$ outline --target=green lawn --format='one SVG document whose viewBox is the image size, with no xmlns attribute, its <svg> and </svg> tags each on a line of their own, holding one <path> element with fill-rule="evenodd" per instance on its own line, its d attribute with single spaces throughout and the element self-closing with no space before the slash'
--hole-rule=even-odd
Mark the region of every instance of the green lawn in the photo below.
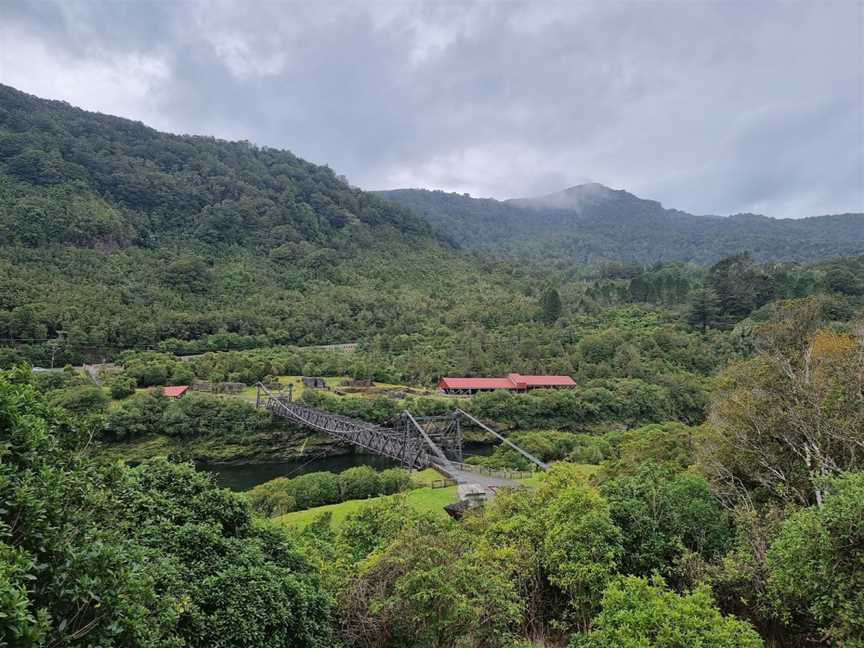
<svg viewBox="0 0 864 648">
<path fill-rule="evenodd" d="M 332 513 L 331 524 L 333 528 L 338 528 L 349 514 L 370 503 L 389 499 L 395 496 L 382 496 L 374 498 L 359 500 L 352 500 L 336 504 L 328 505 L 286 514 L 275 518 L 277 522 L 301 529 L 310 523 L 319 515 L 326 512 Z M 447 513 L 443 510 L 444 506 L 455 502 L 457 497 L 457 487 L 451 487 L 434 489 L 429 487 L 416 489 L 407 493 L 405 497 L 407 504 L 413 509 L 419 512 L 429 512 L 447 519 Z"/>
<path fill-rule="evenodd" d="M 332 513 L 331 525 L 334 529 L 339 527 L 348 515 L 355 512 L 368 503 L 385 500 L 394 496 L 383 496 L 360 500 L 353 500 L 290 513 L 274 518 L 278 522 L 300 529 L 311 523 L 319 514 L 327 512 Z M 447 517 L 443 507 L 457 500 L 457 486 L 434 489 L 430 487 L 419 488 L 411 491 L 405 496 L 407 504 L 419 512 L 428 512 Z M 426 469 L 411 476 L 418 483 L 429 483 L 434 480 L 443 478 L 436 470 Z M 539 472 L 530 477 L 519 482 L 530 489 L 538 486 L 545 474 Z M 597 472 L 600 466 L 587 464 L 578 464 L 580 471 L 587 477 Z"/>
</svg>

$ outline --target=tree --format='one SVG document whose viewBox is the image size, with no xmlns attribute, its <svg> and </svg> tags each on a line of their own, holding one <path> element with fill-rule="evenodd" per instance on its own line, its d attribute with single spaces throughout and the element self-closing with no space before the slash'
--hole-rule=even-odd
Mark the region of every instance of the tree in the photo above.
<svg viewBox="0 0 864 648">
<path fill-rule="evenodd" d="M 761 648 L 763 643 L 756 631 L 746 622 L 731 616 L 723 616 L 714 605 L 709 588 L 699 588 L 689 593 L 679 594 L 667 589 L 662 578 L 618 577 L 603 592 L 602 611 L 594 620 L 594 628 L 588 636 L 578 635 L 571 640 L 570 648 L 689 648 L 697 646 L 716 648 Z"/>
<path fill-rule="evenodd" d="M 826 283 L 830 290 L 847 295 L 859 295 L 864 293 L 864 283 L 852 271 L 847 268 L 840 267 L 830 269 L 826 276 Z"/>
<path fill-rule="evenodd" d="M 597 492 L 585 486 L 572 486 L 563 491 L 550 502 L 544 516 L 546 531 L 541 550 L 541 560 L 549 575 L 550 582 L 563 590 L 570 599 L 570 615 L 576 628 L 583 630 L 590 628 L 592 618 L 597 609 L 601 594 L 608 581 L 618 568 L 622 550 L 621 532 L 615 525 L 610 515 L 609 506 Z"/>
<path fill-rule="evenodd" d="M 83 461 L 68 428 L 68 418 L 58 410 L 47 406 L 29 385 L 29 370 L 25 369 L 0 373 L 0 426 L 5 454 L 0 465 L 0 595 L 4 613 L 0 620 L 0 637 L 6 645 L 37 646 L 84 640 L 93 645 L 118 645 L 143 646 L 169 639 L 171 619 L 170 602 L 157 593 L 152 577 L 161 561 L 152 560 L 153 570 L 145 570 L 146 551 L 118 532 L 110 495 L 102 486 L 99 474 Z"/>
<path fill-rule="evenodd" d="M 119 406 L 108 412 L 105 429 L 105 434 L 108 439 L 117 441 L 134 439 L 161 431 L 161 424 L 165 409 L 168 405 L 167 399 L 147 394 L 142 394 L 122 402 Z"/>
<path fill-rule="evenodd" d="M 542 312 L 542 319 L 545 323 L 550 324 L 554 323 L 561 317 L 562 311 L 562 305 L 559 293 L 555 288 L 550 287 L 543 293 L 541 302 Z"/>
<path fill-rule="evenodd" d="M 769 548 L 766 560 L 769 572 L 768 589 L 778 615 L 787 623 L 797 622 L 818 643 L 855 648 L 864 647 L 864 473 L 854 473 L 827 480 L 823 487 L 826 494 L 821 507 L 809 507 L 795 513 L 784 522 L 779 535 Z"/>
<path fill-rule="evenodd" d="M 710 493 L 707 481 L 701 476 L 680 472 L 648 462 L 644 464 L 635 475 L 616 478 L 602 484 L 601 492 L 609 503 L 612 521 L 621 529 L 624 549 L 621 558 L 621 572 L 647 577 L 656 571 L 669 577 L 675 573 L 678 561 L 685 551 L 696 552 L 709 561 L 723 554 L 732 538 L 728 519 L 718 502 Z"/>
<path fill-rule="evenodd" d="M 704 284 L 694 291 L 689 307 L 688 320 L 690 325 L 700 329 L 703 335 L 706 334 L 708 328 L 712 326 L 716 325 L 719 314 L 719 301 L 715 292 L 709 287 Z"/>
<path fill-rule="evenodd" d="M 116 400 L 120 400 L 129 396 L 135 393 L 136 381 L 131 376 L 120 375 L 111 384 L 109 389 L 112 398 Z"/>
<path fill-rule="evenodd" d="M 56 392 L 52 395 L 51 399 L 53 403 L 70 411 L 82 415 L 100 413 L 107 407 L 109 399 L 108 395 L 100 387 L 92 386 L 81 386 L 77 387 L 70 387 Z"/>
<path fill-rule="evenodd" d="M 845 335 L 823 330 L 806 339 L 805 348 L 778 348 L 732 367 L 725 373 L 711 407 L 709 427 L 699 448 L 700 462 L 720 492 L 727 497 L 751 499 L 766 496 L 806 504 L 822 502 L 824 477 L 860 468 L 864 443 L 864 352 L 864 330 Z"/>
<path fill-rule="evenodd" d="M 748 252 L 723 259 L 709 269 L 707 282 L 716 295 L 720 321 L 724 326 L 729 326 L 746 317 L 755 309 L 760 307 L 776 297 L 776 289 L 772 276 L 757 265 Z"/>
<path fill-rule="evenodd" d="M 686 470 L 695 460 L 696 429 L 674 422 L 660 424 L 653 424 L 620 433 L 615 454 L 605 461 L 603 465 L 604 474 L 613 477 L 638 474 L 647 462 L 670 468 L 676 472 Z"/>
<path fill-rule="evenodd" d="M 30 369 L 0 373 L 0 426 L 3 452 L 0 479 L 0 643 L 13 646 L 80 645 L 139 648 L 174 646 L 244 645 L 249 647 L 324 648 L 333 645 L 329 621 L 331 598 L 317 571 L 306 561 L 284 529 L 254 520 L 244 496 L 214 487 L 209 477 L 188 465 L 175 465 L 161 458 L 130 469 L 122 464 L 96 464 L 86 457 L 68 414 L 47 405 L 29 384 Z"/>
<path fill-rule="evenodd" d="M 351 581 L 342 596 L 343 637 L 347 646 L 359 648 L 448 648 L 460 641 L 473 645 L 495 648 L 512 645 L 512 630 L 519 618 L 520 608 L 513 585 L 506 577 L 506 572 L 496 554 L 473 547 L 470 536 L 457 527 L 439 528 L 420 523 L 408 525 L 381 554 L 373 556 L 358 576 Z"/>
</svg>

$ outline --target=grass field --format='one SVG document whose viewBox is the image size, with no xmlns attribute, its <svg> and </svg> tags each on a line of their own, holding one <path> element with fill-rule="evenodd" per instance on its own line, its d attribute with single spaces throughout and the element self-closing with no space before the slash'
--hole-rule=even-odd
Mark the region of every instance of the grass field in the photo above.
<svg viewBox="0 0 864 648">
<path fill-rule="evenodd" d="M 301 529 L 310 523 L 321 514 L 328 512 L 332 514 L 331 525 L 334 529 L 339 527 L 343 523 L 347 516 L 370 503 L 391 499 L 395 496 L 382 496 L 374 498 L 359 500 L 351 500 L 336 504 L 328 505 L 286 514 L 275 518 L 277 522 Z M 456 501 L 457 495 L 456 486 L 435 489 L 428 487 L 420 488 L 408 492 L 405 496 L 406 503 L 414 510 L 420 512 L 427 512 L 447 518 L 443 507 Z"/>
</svg>

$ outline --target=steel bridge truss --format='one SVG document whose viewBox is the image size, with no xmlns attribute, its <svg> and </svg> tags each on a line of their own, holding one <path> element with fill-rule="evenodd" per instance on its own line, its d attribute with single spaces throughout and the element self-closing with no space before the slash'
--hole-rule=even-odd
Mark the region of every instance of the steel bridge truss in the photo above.
<svg viewBox="0 0 864 648">
<path fill-rule="evenodd" d="M 463 440 L 462 419 L 465 418 L 495 436 L 543 469 L 547 468 L 546 464 L 513 444 L 469 414 L 458 409 L 451 414 L 440 416 L 415 417 L 406 410 L 389 426 L 380 426 L 309 407 L 293 401 L 290 396 L 276 395 L 259 382 L 256 404 L 263 405 L 272 414 L 286 419 L 297 425 L 326 434 L 336 439 L 375 454 L 396 460 L 404 467 L 410 469 L 436 468 L 451 475 L 458 468 L 452 464 L 461 464 L 463 460 Z"/>
</svg>

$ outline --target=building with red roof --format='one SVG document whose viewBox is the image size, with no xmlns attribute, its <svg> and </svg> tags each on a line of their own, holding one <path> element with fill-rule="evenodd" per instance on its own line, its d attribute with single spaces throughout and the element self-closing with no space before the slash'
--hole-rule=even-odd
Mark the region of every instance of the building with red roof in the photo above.
<svg viewBox="0 0 864 648">
<path fill-rule="evenodd" d="M 454 395 L 470 395 L 480 392 L 486 392 L 498 390 L 506 390 L 516 392 L 524 392 L 535 389 L 571 389 L 577 386 L 571 377 L 565 376 L 531 375 L 527 376 L 516 373 L 510 373 L 504 378 L 478 378 L 446 377 L 439 379 L 438 388 L 443 394 Z"/>
<path fill-rule="evenodd" d="M 165 397 L 172 398 L 176 399 L 182 397 L 189 389 L 189 385 L 180 385 L 176 386 L 166 386 L 162 388 L 162 393 Z"/>
</svg>

